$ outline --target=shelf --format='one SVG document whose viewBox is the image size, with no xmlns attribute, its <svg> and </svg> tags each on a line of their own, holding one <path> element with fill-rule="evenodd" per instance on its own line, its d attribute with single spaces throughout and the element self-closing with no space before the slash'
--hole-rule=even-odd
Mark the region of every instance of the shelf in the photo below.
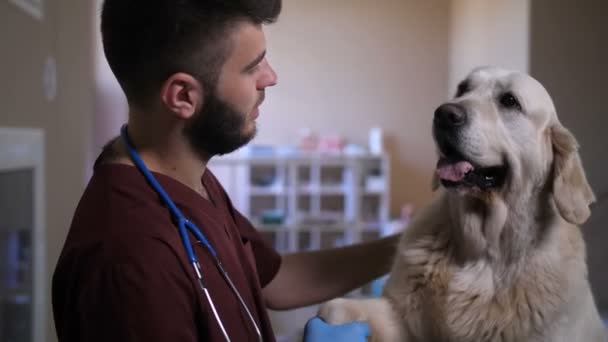
<svg viewBox="0 0 608 342">
<path fill-rule="evenodd" d="M 381 195 L 385 194 L 386 190 L 384 189 L 363 189 L 362 192 L 363 195 L 377 195 L 381 196 Z"/>
<path fill-rule="evenodd" d="M 285 224 L 267 224 L 261 223 L 257 221 L 253 223 L 253 224 L 255 228 L 262 232 L 269 232 L 288 231 L 292 229 L 294 229 L 290 226 Z"/>
<path fill-rule="evenodd" d="M 310 185 L 301 185 L 297 187 L 297 193 L 304 194 L 313 194 L 318 192 L 318 186 Z"/>
<path fill-rule="evenodd" d="M 0 232 L 32 232 L 32 228 L 28 227 L 15 227 L 11 226 L 11 227 L 0 224 Z"/>
<path fill-rule="evenodd" d="M 341 184 L 337 185 L 307 185 L 299 186 L 297 190 L 297 194 L 316 195 L 345 195 L 347 191 L 345 186 Z"/>
<path fill-rule="evenodd" d="M 345 195 L 347 191 L 346 186 L 345 186 L 341 184 L 339 185 L 322 185 L 319 189 L 319 193 L 322 194 L 330 194 L 341 195 Z"/>
<path fill-rule="evenodd" d="M 317 213 L 303 212 L 298 213 L 299 223 L 302 225 L 317 225 L 315 226 L 324 225 L 330 225 L 338 223 L 344 223 L 344 213 L 340 212 L 323 212 Z"/>
<path fill-rule="evenodd" d="M 26 297 L 31 298 L 32 294 L 32 292 L 31 288 L 22 286 L 22 287 L 15 289 L 4 289 L 0 290 L 0 299 L 4 300 L 8 298 L 21 298 Z"/>
<path fill-rule="evenodd" d="M 364 222 L 362 226 L 362 231 L 378 231 L 382 230 L 382 226 L 383 224 L 379 221 L 377 222 Z"/>
<path fill-rule="evenodd" d="M 251 186 L 249 189 L 249 194 L 252 196 L 278 196 L 285 195 L 288 193 L 287 192 L 285 188 L 281 186 Z"/>
</svg>

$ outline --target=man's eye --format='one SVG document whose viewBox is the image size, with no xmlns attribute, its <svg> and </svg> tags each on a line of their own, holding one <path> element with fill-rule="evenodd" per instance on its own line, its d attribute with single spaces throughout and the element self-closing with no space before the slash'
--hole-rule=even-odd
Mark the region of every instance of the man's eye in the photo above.
<svg viewBox="0 0 608 342">
<path fill-rule="evenodd" d="M 465 81 L 463 81 L 458 85 L 456 94 L 455 95 L 456 97 L 460 97 L 464 95 L 466 93 L 470 91 L 470 86 L 469 82 Z"/>
<path fill-rule="evenodd" d="M 249 74 L 253 74 L 257 71 L 259 70 L 260 66 L 259 62 L 258 64 L 257 64 L 246 69 L 246 73 Z"/>
<path fill-rule="evenodd" d="M 508 109 L 514 109 L 522 111 L 521 110 L 521 106 L 519 102 L 515 96 L 512 93 L 508 92 L 501 95 L 499 101 L 502 106 Z"/>
</svg>

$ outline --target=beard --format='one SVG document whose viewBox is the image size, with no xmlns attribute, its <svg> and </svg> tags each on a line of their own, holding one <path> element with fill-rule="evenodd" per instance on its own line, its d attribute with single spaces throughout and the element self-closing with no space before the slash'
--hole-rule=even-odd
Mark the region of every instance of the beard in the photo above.
<svg viewBox="0 0 608 342">
<path fill-rule="evenodd" d="M 257 130 L 255 126 L 249 131 L 245 131 L 247 122 L 247 114 L 241 113 L 234 109 L 226 102 L 218 98 L 215 93 L 212 93 L 205 97 L 203 106 L 199 112 L 195 113 L 191 119 L 187 122 L 184 128 L 184 134 L 192 147 L 199 154 L 202 159 L 208 159 L 214 156 L 230 153 L 245 145 L 255 137 Z"/>
</svg>

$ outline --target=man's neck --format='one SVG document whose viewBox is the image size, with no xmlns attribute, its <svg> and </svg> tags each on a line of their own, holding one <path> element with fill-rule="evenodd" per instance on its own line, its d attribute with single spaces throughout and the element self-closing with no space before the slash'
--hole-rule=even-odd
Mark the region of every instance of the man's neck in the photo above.
<svg viewBox="0 0 608 342">
<path fill-rule="evenodd" d="M 200 156 L 194 152 L 182 134 L 180 129 L 152 131 L 149 127 L 140 130 L 138 125 L 130 122 L 128 128 L 129 138 L 136 149 L 140 157 L 149 170 L 166 175 L 182 183 L 195 191 L 205 198 L 210 199 L 201 181 L 203 175 L 206 170 L 207 160 L 201 160 Z M 125 164 L 134 165 L 126 150 L 126 146 L 120 138 L 113 148 L 117 153 L 117 157 L 113 162 Z"/>
</svg>

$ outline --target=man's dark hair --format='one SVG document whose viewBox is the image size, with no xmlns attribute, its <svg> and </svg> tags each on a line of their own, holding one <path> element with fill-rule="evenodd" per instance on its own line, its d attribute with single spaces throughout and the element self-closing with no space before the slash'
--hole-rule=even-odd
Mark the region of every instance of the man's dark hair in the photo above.
<svg viewBox="0 0 608 342">
<path fill-rule="evenodd" d="M 241 20 L 247 20 L 255 24 L 271 23 L 276 20 L 281 10 L 281 0 L 104 0 L 101 16 L 101 32 L 104 51 L 110 67 L 124 91 L 130 104 L 145 107 L 152 96 L 158 92 L 162 83 L 171 75 L 177 72 L 185 72 L 195 77 L 206 87 L 213 87 L 217 79 L 220 69 L 231 50 L 232 43 L 228 38 L 232 28 Z"/>
</svg>

